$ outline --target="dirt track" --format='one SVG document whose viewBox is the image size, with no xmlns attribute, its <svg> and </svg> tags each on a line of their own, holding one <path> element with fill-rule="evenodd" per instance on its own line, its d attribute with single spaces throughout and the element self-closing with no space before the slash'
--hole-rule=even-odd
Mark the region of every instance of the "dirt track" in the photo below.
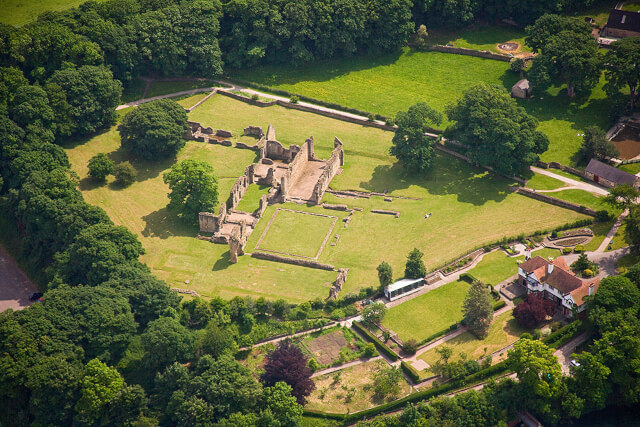
<svg viewBox="0 0 640 427">
<path fill-rule="evenodd" d="M 19 267 L 3 246 L 0 246 L 0 312 L 4 311 L 9 308 L 17 310 L 21 309 L 33 303 L 28 299 L 30 294 L 37 291 L 37 288 Z"/>
</svg>

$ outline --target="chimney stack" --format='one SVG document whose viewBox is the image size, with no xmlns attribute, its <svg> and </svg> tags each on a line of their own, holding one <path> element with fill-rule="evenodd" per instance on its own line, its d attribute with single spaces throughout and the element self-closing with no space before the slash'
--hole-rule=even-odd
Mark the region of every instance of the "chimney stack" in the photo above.
<svg viewBox="0 0 640 427">
<path fill-rule="evenodd" d="M 588 289 L 588 294 L 589 296 L 593 295 L 594 287 L 594 286 L 595 285 L 591 284 Z"/>
</svg>

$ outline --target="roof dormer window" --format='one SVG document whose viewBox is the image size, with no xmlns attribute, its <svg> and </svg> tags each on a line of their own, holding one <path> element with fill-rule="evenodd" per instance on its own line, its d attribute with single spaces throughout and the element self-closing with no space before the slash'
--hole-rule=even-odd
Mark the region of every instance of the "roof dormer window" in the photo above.
<svg viewBox="0 0 640 427">
<path fill-rule="evenodd" d="M 624 25 L 627 15 L 623 15 L 622 18 L 621 23 L 623 23 Z"/>
</svg>

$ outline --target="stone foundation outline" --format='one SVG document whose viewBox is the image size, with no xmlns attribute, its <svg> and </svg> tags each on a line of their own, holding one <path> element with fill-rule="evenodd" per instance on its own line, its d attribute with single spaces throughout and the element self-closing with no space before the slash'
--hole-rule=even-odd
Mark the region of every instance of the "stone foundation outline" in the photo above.
<svg viewBox="0 0 640 427">
<path fill-rule="evenodd" d="M 270 219 L 263 233 L 256 244 L 255 249 L 256 251 L 267 252 L 283 255 L 304 258 L 312 260 L 318 260 L 331 235 L 332 234 L 338 219 L 338 217 L 330 215 L 325 215 L 311 212 L 301 211 L 285 208 L 278 207 Z M 279 211 L 286 211 L 296 213 L 309 215 L 329 218 L 333 218 L 333 222 L 330 226 L 328 231 L 315 257 L 311 257 L 307 256 L 272 250 L 268 249 L 260 248 L 260 245 L 267 234 Z"/>
</svg>

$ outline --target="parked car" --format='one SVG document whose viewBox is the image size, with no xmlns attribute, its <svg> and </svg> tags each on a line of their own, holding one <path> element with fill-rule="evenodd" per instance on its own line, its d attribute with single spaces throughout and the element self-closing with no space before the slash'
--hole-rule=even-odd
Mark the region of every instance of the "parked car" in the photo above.
<svg viewBox="0 0 640 427">
<path fill-rule="evenodd" d="M 579 367 L 582 365 L 574 359 L 572 359 L 570 363 L 572 363 L 570 364 L 575 367 Z"/>
<path fill-rule="evenodd" d="M 41 299 L 43 295 L 43 293 L 39 292 L 34 292 L 36 293 L 32 293 L 29 298 L 32 301 L 36 301 Z"/>
</svg>

